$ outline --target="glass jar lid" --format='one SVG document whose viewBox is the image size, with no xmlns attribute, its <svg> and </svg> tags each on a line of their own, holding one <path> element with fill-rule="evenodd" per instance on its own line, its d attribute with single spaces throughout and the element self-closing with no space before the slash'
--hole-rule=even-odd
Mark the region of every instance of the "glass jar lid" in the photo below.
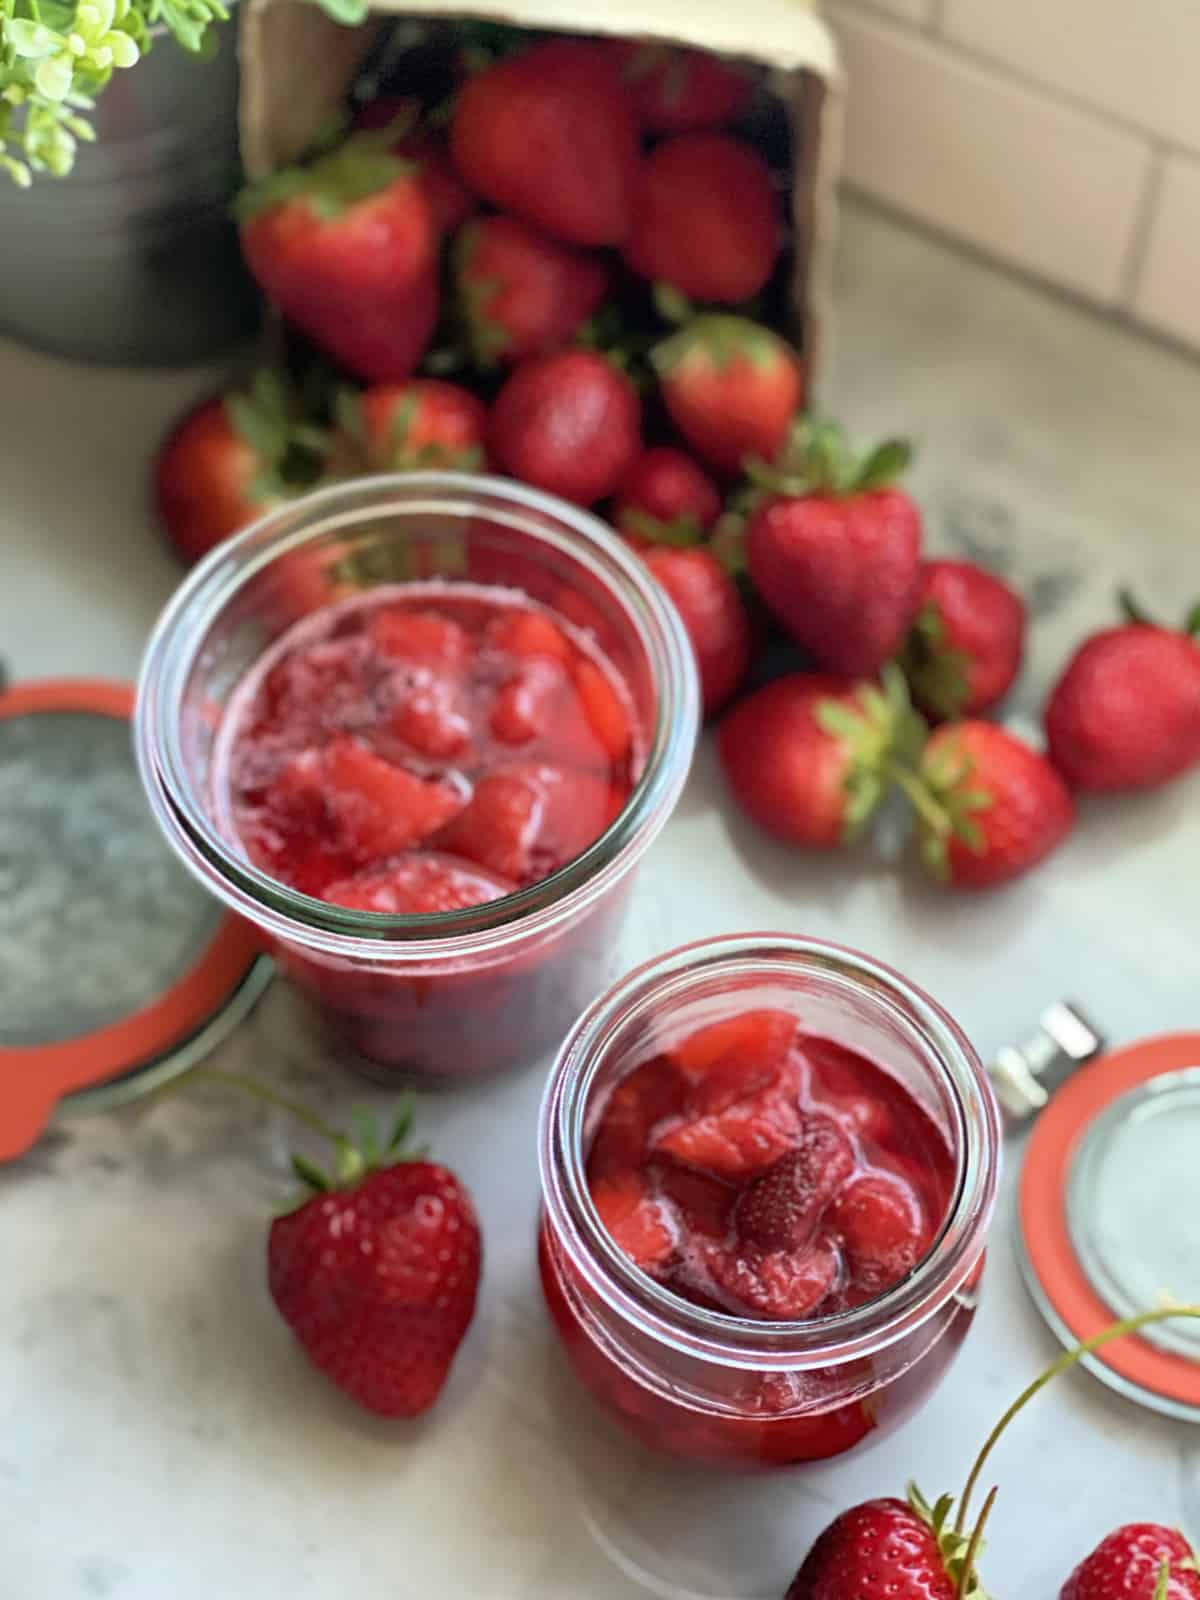
<svg viewBox="0 0 1200 1600">
<path fill-rule="evenodd" d="M 1033 1297 L 1057 1335 L 1069 1346 L 1090 1337 L 1112 1321 L 1163 1302 L 1200 1303 L 1200 1034 L 1165 1035 L 1110 1053 L 1066 1080 L 1053 1094 L 1035 1122 L 1020 1179 L 1018 1219 L 1020 1263 Z M 1195 1323 L 1175 1322 L 1112 1343 L 1084 1360 L 1095 1374 L 1112 1387 L 1145 1406 L 1175 1417 L 1200 1422 L 1200 1334 Z"/>
<path fill-rule="evenodd" d="M 130 724 L 135 694 L 132 685 L 88 680 L 57 680 L 20 685 L 0 695 L 0 1161 L 18 1155 L 32 1143 L 59 1103 L 65 1111 L 107 1106 L 147 1091 L 196 1062 L 245 1016 L 271 977 L 271 966 L 248 927 L 222 910 L 180 866 L 153 822 L 134 762 Z"/>
</svg>

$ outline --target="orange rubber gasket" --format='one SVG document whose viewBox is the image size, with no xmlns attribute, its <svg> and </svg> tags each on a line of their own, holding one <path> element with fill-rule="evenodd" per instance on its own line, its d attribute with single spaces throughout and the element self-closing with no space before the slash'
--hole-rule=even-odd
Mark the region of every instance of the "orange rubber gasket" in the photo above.
<svg viewBox="0 0 1200 1600">
<path fill-rule="evenodd" d="M 140 1010 L 91 1034 L 44 1046 L 0 1047 L 0 1162 L 29 1148 L 63 1095 L 102 1082 L 162 1056 L 172 1043 L 183 1040 L 221 1009 L 262 950 L 256 935 L 247 923 L 231 914 L 226 915 L 197 962 L 168 990 Z M 22 684 L 0 695 L 0 719 L 46 712 L 83 712 L 130 721 L 136 694 L 131 684 L 99 680 L 61 679 Z"/>
<path fill-rule="evenodd" d="M 1058 1090 L 1036 1121 L 1026 1154 L 1019 1185 L 1019 1225 L 1029 1264 L 1049 1305 L 1070 1334 L 1080 1341 L 1093 1337 L 1114 1320 L 1114 1312 L 1097 1294 L 1081 1267 L 1070 1238 L 1066 1206 L 1068 1175 L 1079 1141 L 1097 1115 L 1122 1094 L 1163 1073 L 1200 1064 L 1200 1032 L 1160 1036 L 1114 1052 L 1080 1071 Z M 1090 1357 L 1133 1385 L 1183 1405 L 1200 1407 L 1200 1363 L 1131 1336 L 1105 1346 Z"/>
</svg>

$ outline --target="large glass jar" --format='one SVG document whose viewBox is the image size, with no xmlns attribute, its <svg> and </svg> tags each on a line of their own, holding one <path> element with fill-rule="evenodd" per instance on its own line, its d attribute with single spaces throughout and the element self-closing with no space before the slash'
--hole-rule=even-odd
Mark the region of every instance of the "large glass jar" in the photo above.
<svg viewBox="0 0 1200 1600">
<path fill-rule="evenodd" d="M 546 1302 L 575 1371 L 602 1407 L 646 1446 L 687 1461 L 748 1468 L 786 1466 L 835 1456 L 888 1432 L 919 1407 L 940 1380 L 971 1325 L 999 1165 L 1000 1127 L 993 1095 L 980 1063 L 965 1037 L 940 1007 L 896 972 L 848 949 L 784 935 L 747 935 L 695 943 L 644 965 L 595 1002 L 566 1039 L 546 1092 L 540 1128 L 540 1159 L 544 1206 L 539 1251 Z M 905 1277 L 875 1298 L 837 1315 L 795 1322 L 755 1320 L 689 1302 L 637 1268 L 606 1232 L 589 1193 L 586 1168 L 589 1145 L 613 1089 L 635 1067 L 701 1027 L 764 1007 L 790 1012 L 804 1031 L 854 1051 L 894 1077 L 939 1128 L 952 1164 L 947 1211 L 926 1254 Z"/>
<path fill-rule="evenodd" d="M 608 980 L 634 868 L 670 815 L 686 779 L 698 727 L 698 691 L 690 647 L 677 615 L 647 570 L 601 522 L 574 507 L 512 482 L 460 474 L 422 473 L 364 479 L 316 492 L 273 513 L 208 556 L 184 581 L 156 627 L 141 670 L 136 725 L 138 759 L 156 819 L 185 863 L 213 893 L 260 930 L 282 964 L 376 1073 L 448 1078 L 490 1072 L 529 1060 L 560 1039 L 574 1017 Z M 641 732 L 640 772 L 624 809 L 593 844 L 545 879 L 485 904 L 451 912 L 404 916 L 346 909 L 292 889 L 256 867 L 220 817 L 215 768 L 224 714 L 235 691 L 272 643 L 302 617 L 372 586 L 441 579 L 517 589 L 585 629 L 624 681 Z"/>
</svg>

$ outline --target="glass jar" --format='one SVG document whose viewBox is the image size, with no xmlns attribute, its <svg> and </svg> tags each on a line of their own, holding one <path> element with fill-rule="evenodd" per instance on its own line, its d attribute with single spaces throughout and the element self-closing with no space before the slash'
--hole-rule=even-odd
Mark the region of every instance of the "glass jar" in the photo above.
<svg viewBox="0 0 1200 1600">
<path fill-rule="evenodd" d="M 914 1411 L 938 1384 L 971 1324 L 1000 1161 L 1000 1119 L 984 1070 L 966 1038 L 940 1007 L 896 972 L 852 950 L 787 935 L 760 934 L 713 939 L 684 947 L 636 969 L 583 1014 L 561 1050 L 543 1101 L 539 1140 L 543 1209 L 539 1251 L 544 1294 L 572 1366 L 602 1407 L 646 1446 L 690 1462 L 747 1468 L 784 1466 L 832 1457 L 884 1435 Z M 904 1279 L 871 1301 L 834 1316 L 794 1322 L 752 1320 L 691 1304 L 642 1273 L 610 1239 L 590 1199 L 584 1168 L 590 1141 L 612 1088 L 635 1066 L 702 1026 L 763 1007 L 792 1013 L 804 1031 L 855 1051 L 892 1074 L 940 1128 L 953 1161 L 953 1196 L 932 1247 Z"/>
<path fill-rule="evenodd" d="M 154 630 L 142 667 L 136 718 L 137 760 L 158 823 L 187 866 L 224 902 L 263 932 L 286 971 L 313 997 L 327 1019 L 379 1076 L 466 1077 L 526 1062 L 555 1042 L 606 981 L 635 866 L 672 812 L 687 775 L 698 727 L 698 690 L 691 650 L 678 616 L 647 570 L 602 523 L 581 510 L 514 482 L 449 472 L 370 477 L 326 488 L 281 508 L 211 553 L 183 582 Z M 625 681 L 638 720 L 644 757 L 634 790 L 617 818 L 588 849 L 542 881 L 484 905 L 445 913 L 401 916 L 341 908 L 289 888 L 253 865 L 229 827 L 220 824 L 214 770 L 224 709 L 247 673 L 289 625 L 335 601 L 376 586 L 440 578 L 520 589 L 588 630 Z"/>
</svg>

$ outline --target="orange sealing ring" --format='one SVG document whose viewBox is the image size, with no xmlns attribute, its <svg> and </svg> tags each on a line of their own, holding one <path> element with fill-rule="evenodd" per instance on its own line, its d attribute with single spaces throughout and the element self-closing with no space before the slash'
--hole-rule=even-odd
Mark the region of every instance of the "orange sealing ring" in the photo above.
<svg viewBox="0 0 1200 1600">
<path fill-rule="evenodd" d="M 1114 1320 L 1114 1312 L 1095 1291 L 1078 1259 L 1071 1238 L 1067 1214 L 1067 1181 L 1080 1141 L 1095 1118 L 1123 1094 L 1160 1075 L 1200 1062 L 1200 1032 L 1160 1036 L 1113 1052 L 1068 1079 L 1037 1118 L 1026 1153 L 1019 1186 L 1018 1210 L 1020 1234 L 1030 1269 L 1050 1311 L 1074 1342 L 1091 1338 Z M 1128 1385 L 1181 1407 L 1200 1408 L 1200 1363 L 1131 1335 L 1109 1344 L 1088 1358 Z"/>
<path fill-rule="evenodd" d="M 221 1009 L 261 952 L 259 939 L 246 921 L 227 913 L 198 960 L 176 983 L 142 1009 L 93 1033 L 51 1044 L 0 1048 L 0 1162 L 28 1149 L 64 1095 L 105 1081 L 158 1058 L 185 1039 Z M 82 679 L 56 679 L 20 685 L 0 694 L 0 720 L 45 712 L 81 712 L 131 721 L 135 700 L 135 688 L 127 683 Z"/>
</svg>

